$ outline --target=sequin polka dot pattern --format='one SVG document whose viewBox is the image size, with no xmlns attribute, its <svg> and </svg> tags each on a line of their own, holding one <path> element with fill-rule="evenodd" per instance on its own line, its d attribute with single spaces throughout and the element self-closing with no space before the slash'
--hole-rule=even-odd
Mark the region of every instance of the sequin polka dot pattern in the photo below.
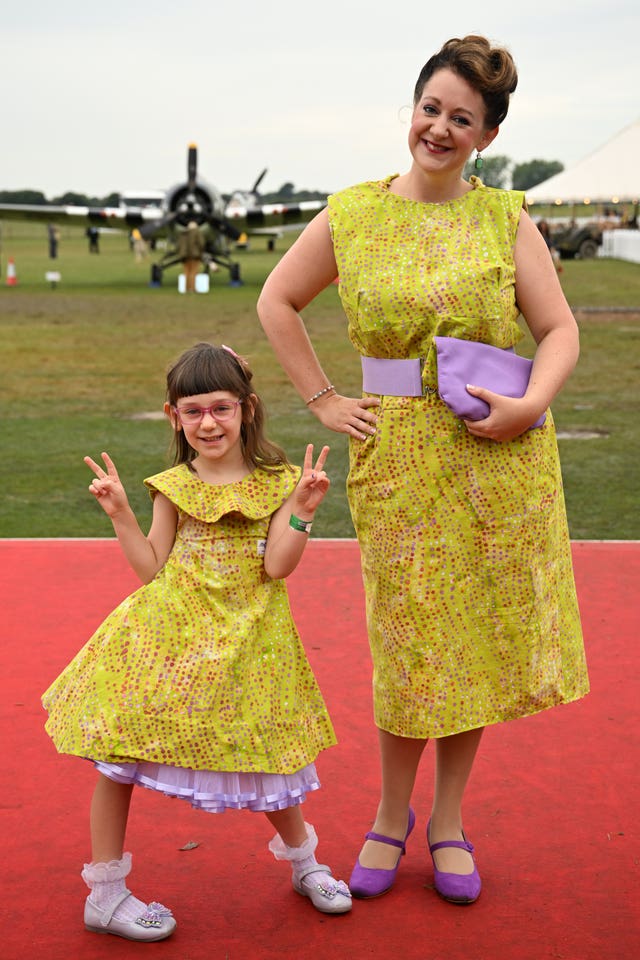
<svg viewBox="0 0 640 960">
<path fill-rule="evenodd" d="M 273 475 L 258 470 L 239 482 L 217 487 L 203 482 L 184 464 L 146 480 L 151 491 L 160 491 L 178 506 L 179 518 L 175 545 L 166 563 L 151 583 L 140 588 L 113 612 L 44 695 L 43 702 L 50 715 L 45 726 L 59 751 L 111 763 L 146 761 L 200 770 L 289 774 L 300 770 L 336 741 L 332 725 L 291 616 L 285 582 L 270 579 L 264 571 L 262 549 L 271 516 L 293 490 L 300 470 Z"/>
<path fill-rule="evenodd" d="M 385 358 L 422 358 L 424 397 L 381 397 L 376 435 L 363 441 L 351 440 L 348 494 L 361 552 L 374 671 L 374 707 L 377 726 L 402 737 L 439 737 L 522 716 L 580 697 L 589 691 L 553 418 L 549 413 L 545 426 L 505 444 L 473 437 L 438 398 L 433 335 L 456 336 L 511 347 L 522 337 L 515 303 L 513 249 L 523 198 L 518 192 L 490 190 L 473 177 L 471 190 L 460 199 L 441 204 L 417 203 L 389 193 L 391 178 L 350 188 L 329 198 L 329 216 L 350 340 L 362 355 Z"/>
</svg>

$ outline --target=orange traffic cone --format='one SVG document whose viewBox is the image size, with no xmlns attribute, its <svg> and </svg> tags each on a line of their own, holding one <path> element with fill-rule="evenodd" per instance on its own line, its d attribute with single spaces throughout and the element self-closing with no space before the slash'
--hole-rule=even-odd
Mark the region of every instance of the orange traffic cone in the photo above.
<svg viewBox="0 0 640 960">
<path fill-rule="evenodd" d="M 6 281 L 6 285 L 12 286 L 17 285 L 17 277 L 15 263 L 14 258 L 10 257 L 8 260 L 7 269 Z"/>
</svg>

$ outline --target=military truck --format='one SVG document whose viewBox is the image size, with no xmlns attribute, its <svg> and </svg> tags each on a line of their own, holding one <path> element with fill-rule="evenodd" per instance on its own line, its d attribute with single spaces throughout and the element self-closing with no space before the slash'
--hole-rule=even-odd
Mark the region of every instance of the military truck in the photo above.
<svg viewBox="0 0 640 960">
<path fill-rule="evenodd" d="M 602 244 L 602 230 L 597 223 L 587 223 L 587 224 L 563 226 L 552 233 L 552 243 L 560 254 L 561 259 L 570 259 L 574 258 L 589 259 L 597 257 L 599 248 Z"/>
</svg>

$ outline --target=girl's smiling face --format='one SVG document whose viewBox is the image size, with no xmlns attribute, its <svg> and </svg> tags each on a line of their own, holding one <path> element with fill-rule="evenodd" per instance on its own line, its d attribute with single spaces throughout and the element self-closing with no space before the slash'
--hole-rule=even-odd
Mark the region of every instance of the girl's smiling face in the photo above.
<svg viewBox="0 0 640 960">
<path fill-rule="evenodd" d="M 200 457 L 217 462 L 233 460 L 242 455 L 241 431 L 243 420 L 243 409 L 238 397 L 227 391 L 214 391 L 214 392 L 181 398 L 174 407 L 165 404 L 165 412 L 170 416 L 174 429 L 183 431 L 187 442 Z"/>
<path fill-rule="evenodd" d="M 498 128 L 489 131 L 485 129 L 485 105 L 481 94 L 456 73 L 449 69 L 437 70 L 424 86 L 421 96 L 414 107 L 409 135 L 409 145 L 415 164 L 426 173 L 461 173 L 473 150 L 482 150 L 497 136 Z"/>
</svg>

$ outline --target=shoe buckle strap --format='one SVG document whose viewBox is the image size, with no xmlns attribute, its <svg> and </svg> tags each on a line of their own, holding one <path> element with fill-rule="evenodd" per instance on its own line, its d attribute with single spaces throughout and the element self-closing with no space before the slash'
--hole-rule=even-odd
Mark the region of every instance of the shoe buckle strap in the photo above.
<svg viewBox="0 0 640 960">
<path fill-rule="evenodd" d="M 473 844 L 468 841 L 446 840 L 430 844 L 430 851 L 433 852 L 439 849 L 446 848 L 455 848 L 462 849 L 472 854 L 474 850 Z"/>
<path fill-rule="evenodd" d="M 405 841 L 393 838 L 373 832 L 367 832 L 364 839 L 372 840 L 390 845 L 398 848 L 404 851 L 405 849 Z"/>
<path fill-rule="evenodd" d="M 107 927 L 111 921 L 114 913 L 117 909 L 132 893 L 126 888 L 124 891 L 117 895 L 109 905 L 102 910 L 102 914 L 100 922 L 102 926 Z"/>
</svg>

